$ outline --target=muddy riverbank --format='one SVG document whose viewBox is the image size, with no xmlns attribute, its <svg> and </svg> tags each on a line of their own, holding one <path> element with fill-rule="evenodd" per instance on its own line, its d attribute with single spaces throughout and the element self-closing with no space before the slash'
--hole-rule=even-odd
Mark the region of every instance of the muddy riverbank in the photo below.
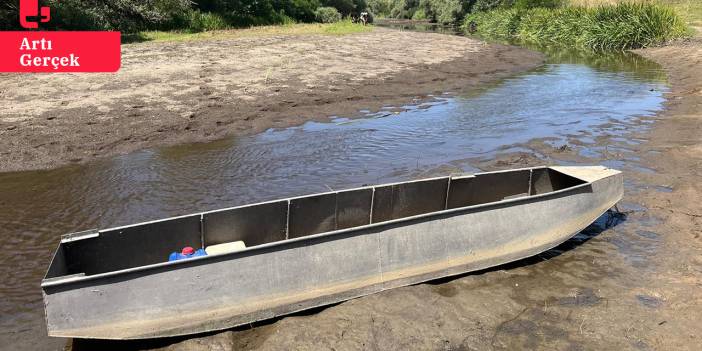
<svg viewBox="0 0 702 351">
<path fill-rule="evenodd" d="M 472 167 L 488 170 L 540 164 L 605 164 L 622 169 L 626 176 L 626 194 L 619 208 L 626 216 L 606 217 L 563 245 L 537 257 L 488 271 L 384 292 L 333 306 L 211 335 L 136 343 L 96 343 L 75 340 L 74 349 L 135 349 L 194 350 L 227 349 L 258 350 L 321 349 L 350 350 L 369 349 L 476 350 L 546 349 L 596 350 L 609 349 L 640 350 L 697 350 L 699 343 L 699 317 L 702 313 L 702 299 L 698 291 L 702 285 L 702 213 L 700 176 L 702 172 L 702 86 L 702 46 L 699 39 L 638 52 L 659 62 L 668 73 L 671 85 L 665 110 L 650 118 L 644 118 L 619 127 L 632 131 L 627 134 L 607 133 L 591 138 L 579 136 L 554 144 L 552 138 L 541 138 L 509 146 L 522 150 L 486 157 L 457 160 L 441 167 L 422 170 L 422 175 L 440 174 Z"/>
<path fill-rule="evenodd" d="M 547 164 L 605 164 L 625 171 L 626 195 L 620 206 L 627 218 L 607 216 L 567 243 L 534 258 L 496 269 L 394 290 L 295 315 L 209 335 L 133 343 L 68 341 L 75 350 L 144 349 L 184 350 L 393 349 L 462 350 L 513 349 L 639 350 L 698 349 L 702 300 L 697 292 L 702 285 L 700 182 L 702 163 L 702 89 L 702 46 L 697 40 L 639 52 L 662 63 L 672 85 L 666 90 L 660 67 L 644 60 L 619 57 L 589 61 L 561 57 L 560 65 L 549 64 L 459 97 L 443 97 L 430 104 L 415 105 L 415 111 L 368 116 L 353 121 L 340 119 L 211 143 L 152 149 L 47 171 L 0 174 L 0 224 L 6 237 L 1 244 L 0 267 L 7 279 L 0 288 L 0 339 L 5 347 L 18 350 L 64 350 L 67 340 L 45 337 L 39 284 L 60 234 L 75 230 L 118 225 L 327 189 L 445 174 Z M 454 88 L 429 82 L 421 96 Z M 395 103 L 404 104 L 416 95 L 407 95 Z M 347 153 L 359 144 L 363 152 Z M 394 96 L 390 90 L 376 101 Z M 358 108 L 364 108 L 374 100 L 363 101 Z M 662 112 L 663 92 L 668 99 Z M 465 77 L 469 90 L 473 81 Z"/>
<path fill-rule="evenodd" d="M 405 104 L 428 98 L 428 94 L 463 91 L 542 64 L 542 56 L 534 52 L 510 46 L 487 44 L 473 39 L 429 33 L 405 32 L 376 28 L 372 32 L 341 36 L 324 36 L 320 35 L 249 37 L 175 43 L 145 43 L 124 45 L 122 69 L 116 74 L 0 75 L 0 172 L 50 168 L 62 165 L 80 163 L 150 147 L 209 141 L 233 135 L 249 135 L 274 127 L 287 127 L 311 120 L 324 120 L 331 115 L 354 116 L 361 108 L 374 110 L 389 104 Z"/>
</svg>

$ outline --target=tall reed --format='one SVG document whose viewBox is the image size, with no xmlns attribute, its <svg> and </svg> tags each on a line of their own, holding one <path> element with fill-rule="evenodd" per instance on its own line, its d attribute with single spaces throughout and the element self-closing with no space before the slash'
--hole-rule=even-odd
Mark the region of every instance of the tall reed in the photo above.
<svg viewBox="0 0 702 351">
<path fill-rule="evenodd" d="M 670 7 L 651 3 L 621 3 L 614 5 L 605 5 L 593 8 L 575 7 L 552 9 L 541 8 L 521 10 L 503 9 L 472 14 L 465 19 L 464 28 L 470 28 L 471 21 L 475 24 L 478 32 L 484 36 L 518 40 L 543 45 L 560 45 L 600 51 L 613 50 L 622 50 L 645 47 L 660 44 L 669 40 L 682 37 L 689 33 L 689 28 L 681 17 Z"/>
</svg>

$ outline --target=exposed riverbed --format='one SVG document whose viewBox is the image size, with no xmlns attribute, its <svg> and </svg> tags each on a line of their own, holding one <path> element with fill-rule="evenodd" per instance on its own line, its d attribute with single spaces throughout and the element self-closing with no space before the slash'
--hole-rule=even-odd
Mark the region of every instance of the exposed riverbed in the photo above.
<svg viewBox="0 0 702 351">
<path fill-rule="evenodd" d="M 629 213 L 628 220 L 607 231 L 601 224 L 542 258 L 520 263 L 510 269 L 399 289 L 345 303 L 313 313 L 284 318 L 249 330 L 245 328 L 199 339 L 163 341 L 173 348 L 187 348 L 201 342 L 274 349 L 323 346 L 354 349 L 367 347 L 476 348 L 489 343 L 495 347 L 566 346 L 580 345 L 607 328 L 592 321 L 602 320 L 622 328 L 631 323 L 595 316 L 608 310 L 606 301 L 625 302 L 635 311 L 656 310 L 666 299 L 645 284 L 643 276 L 655 270 L 650 260 L 662 246 L 661 233 L 656 230 L 662 219 L 636 200 L 637 194 L 649 191 L 666 194 L 674 189 L 646 159 L 663 151 L 644 146 L 665 102 L 666 78 L 659 65 L 632 54 L 590 57 L 564 52 L 552 52 L 544 66 L 462 94 L 451 91 L 415 102 L 387 105 L 378 112 L 359 111 L 363 117 L 351 119 L 336 116 L 297 127 L 270 129 L 258 134 L 227 139 L 218 142 L 151 149 L 86 164 L 43 171 L 0 174 L 0 219 L 5 237 L 0 247 L 6 253 L 0 260 L 0 273 L 8 278 L 0 288 L 0 342 L 13 349 L 54 349 L 63 347 L 65 340 L 44 338 L 42 306 L 38 285 L 60 233 L 90 228 L 111 226 L 293 195 L 449 173 L 551 163 L 602 163 L 627 171 L 627 196 L 621 208 Z M 628 347 L 646 347 L 651 341 L 639 335 L 635 341 L 614 340 Z M 134 344 L 115 344 L 120 349 Z"/>
</svg>

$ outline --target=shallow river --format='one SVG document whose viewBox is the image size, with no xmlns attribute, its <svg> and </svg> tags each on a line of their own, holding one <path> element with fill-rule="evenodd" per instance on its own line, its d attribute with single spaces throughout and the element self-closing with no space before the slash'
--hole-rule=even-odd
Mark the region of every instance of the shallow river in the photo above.
<svg viewBox="0 0 702 351">
<path fill-rule="evenodd" d="M 477 162 L 503 152 L 520 150 L 522 144 L 534 139 L 544 140 L 555 147 L 576 142 L 582 155 L 597 152 L 594 140 L 603 135 L 614 136 L 626 140 L 629 132 L 648 128 L 655 112 L 661 109 L 666 88 L 664 77 L 658 66 L 635 55 L 623 54 L 594 59 L 566 52 L 550 53 L 547 64 L 537 69 L 502 81 L 465 96 L 441 95 L 430 101 L 407 106 L 394 106 L 351 120 L 334 116 L 326 123 L 311 122 L 301 126 L 211 143 L 152 149 L 88 164 L 47 171 L 0 174 L 0 230 L 2 234 L 0 264 L 0 344 L 9 349 L 57 349 L 66 344 L 64 340 L 46 338 L 43 323 L 43 309 L 39 284 L 61 234 L 90 228 L 114 226 L 281 197 L 419 177 L 431 174 L 476 171 Z"/>
</svg>

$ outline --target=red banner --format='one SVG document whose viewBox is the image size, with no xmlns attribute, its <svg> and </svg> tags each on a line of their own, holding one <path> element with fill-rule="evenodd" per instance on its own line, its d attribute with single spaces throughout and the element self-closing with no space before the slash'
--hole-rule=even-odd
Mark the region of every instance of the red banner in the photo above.
<svg viewBox="0 0 702 351">
<path fill-rule="evenodd" d="M 9 31 L 0 33 L 0 72 L 116 72 L 121 66 L 121 33 L 104 31 L 98 32 L 82 31 L 78 32 L 56 31 Z"/>
</svg>

